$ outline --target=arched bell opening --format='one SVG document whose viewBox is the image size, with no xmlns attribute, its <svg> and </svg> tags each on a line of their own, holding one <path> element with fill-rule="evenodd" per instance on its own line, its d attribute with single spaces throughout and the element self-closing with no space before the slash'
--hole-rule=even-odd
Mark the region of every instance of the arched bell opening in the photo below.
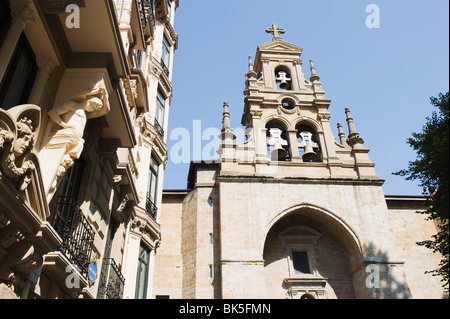
<svg viewBox="0 0 450 319">
<path fill-rule="evenodd" d="M 303 162 L 321 162 L 322 160 L 320 143 L 318 134 L 309 124 L 301 123 L 296 125 L 298 148 L 300 157 L 303 159 Z"/>
<path fill-rule="evenodd" d="M 289 149 L 289 142 L 286 129 L 280 122 L 276 121 L 271 121 L 266 124 L 266 139 L 268 156 L 270 157 L 272 161 L 290 161 L 291 157 Z"/>
<path fill-rule="evenodd" d="M 301 299 L 306 293 L 317 299 L 335 298 L 350 299 L 355 298 L 354 284 L 351 270 L 361 261 L 360 247 L 352 231 L 341 221 L 329 213 L 312 206 L 304 205 L 284 214 L 280 214 L 271 226 L 267 233 L 263 250 L 265 290 L 268 298 L 286 298 Z"/>
<path fill-rule="evenodd" d="M 289 68 L 288 68 L 284 66 L 280 66 L 275 69 L 275 77 L 276 85 L 278 90 L 291 90 L 292 88 L 292 79 Z"/>
</svg>

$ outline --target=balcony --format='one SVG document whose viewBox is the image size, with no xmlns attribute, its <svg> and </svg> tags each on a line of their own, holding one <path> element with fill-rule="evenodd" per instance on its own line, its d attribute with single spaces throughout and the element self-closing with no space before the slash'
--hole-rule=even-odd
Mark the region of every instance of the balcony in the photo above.
<svg viewBox="0 0 450 319">
<path fill-rule="evenodd" d="M 149 215 L 154 219 L 156 220 L 157 214 L 157 210 L 158 210 L 155 204 L 147 197 L 146 200 L 146 210 Z"/>
<path fill-rule="evenodd" d="M 149 16 L 151 31 L 152 33 L 152 35 L 155 28 L 156 23 L 155 21 L 154 8 L 153 1 L 149 0 L 142 0 L 143 6 L 147 9 Z"/>
<path fill-rule="evenodd" d="M 102 276 L 100 279 L 99 288 L 98 299 L 123 299 L 123 294 L 125 279 L 116 263 L 113 258 L 108 258 L 104 259 L 102 269 Z"/>
<path fill-rule="evenodd" d="M 139 18 L 141 23 L 142 33 L 145 34 L 145 30 L 147 25 L 147 19 L 145 11 L 145 2 L 147 1 L 138 1 Z"/>
<path fill-rule="evenodd" d="M 163 70 L 167 77 L 168 77 L 170 72 L 166 64 L 162 58 L 161 57 L 160 64 L 161 62 L 161 66 Z"/>
<path fill-rule="evenodd" d="M 159 135 L 163 140 L 164 136 L 164 130 L 155 117 L 154 124 L 155 129 L 158 133 Z"/>
<path fill-rule="evenodd" d="M 88 266 L 91 260 L 91 256 L 94 237 L 94 231 L 73 198 L 64 196 L 60 196 L 58 200 L 56 214 L 52 225 L 55 230 L 62 239 L 62 243 L 59 249 L 68 259 L 72 263 L 78 266 L 80 272 L 86 279 L 88 275 Z"/>
</svg>

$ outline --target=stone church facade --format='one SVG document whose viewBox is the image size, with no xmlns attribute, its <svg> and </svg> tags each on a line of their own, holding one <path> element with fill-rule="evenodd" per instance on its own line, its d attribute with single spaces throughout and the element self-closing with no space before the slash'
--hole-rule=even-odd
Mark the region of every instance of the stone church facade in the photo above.
<svg viewBox="0 0 450 319">
<path fill-rule="evenodd" d="M 415 244 L 436 233 L 436 226 L 415 211 L 425 209 L 425 198 L 418 196 L 386 196 L 382 189 L 383 182 L 376 173 L 363 139 L 358 133 L 350 109 L 345 109 L 347 125 L 337 124 L 337 140 L 329 123 L 332 114 L 328 111 L 331 101 L 326 98 L 313 62 L 309 60 L 310 78 L 305 77 L 301 48 L 278 37 L 284 31 L 275 24 L 265 31 L 273 34 L 273 40 L 258 46 L 254 60 L 249 56 L 249 69 L 246 75 L 245 101 L 241 123 L 247 131 L 245 142 L 237 143 L 230 122 L 229 105 L 224 102 L 220 159 L 211 163 L 191 163 L 187 190 L 166 190 L 163 195 L 161 225 L 162 242 L 156 254 L 154 296 L 174 298 L 292 298 L 296 299 L 353 298 L 443 298 L 443 290 L 440 280 L 425 272 L 436 268 L 441 256 Z"/>
</svg>

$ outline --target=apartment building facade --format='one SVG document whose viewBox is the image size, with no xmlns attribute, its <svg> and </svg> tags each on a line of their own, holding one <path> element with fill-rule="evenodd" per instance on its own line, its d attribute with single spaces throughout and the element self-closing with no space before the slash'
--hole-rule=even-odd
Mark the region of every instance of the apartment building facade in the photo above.
<svg viewBox="0 0 450 319">
<path fill-rule="evenodd" d="M 151 298 L 155 251 L 161 239 L 159 222 L 164 170 L 167 159 L 167 123 L 172 93 L 173 56 L 178 44 L 178 36 L 173 27 L 178 0 L 1 0 L 0 6 L 0 153 L 3 163 L 0 168 L 0 298 Z"/>
</svg>

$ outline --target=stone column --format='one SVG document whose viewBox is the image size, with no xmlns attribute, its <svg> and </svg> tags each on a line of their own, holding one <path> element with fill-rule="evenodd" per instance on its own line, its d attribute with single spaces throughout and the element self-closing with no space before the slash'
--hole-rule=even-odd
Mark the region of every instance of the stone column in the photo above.
<svg viewBox="0 0 450 319">
<path fill-rule="evenodd" d="M 43 95 L 50 76 L 52 72 L 56 65 L 52 58 L 46 57 L 37 58 L 37 63 L 39 68 L 34 85 L 33 89 L 30 96 L 29 101 L 30 104 L 40 105 L 42 100 Z"/>
<path fill-rule="evenodd" d="M 297 136 L 297 130 L 289 130 L 287 131 L 289 142 L 291 156 L 291 160 L 294 161 L 301 161 L 301 159 L 299 153 L 298 143 Z"/>
<path fill-rule="evenodd" d="M 32 9 L 31 1 L 27 1 L 24 3 L 20 3 L 17 1 L 11 1 L 11 10 L 13 18 L 11 25 L 5 38 L 3 44 L 0 49 L 0 61 L 3 61 L 0 64 L 0 81 L 5 76 L 6 70 L 13 55 L 18 41 L 20 37 L 22 32 L 25 28 L 27 24 L 31 24 L 34 23 L 35 19 L 34 13 Z"/>
</svg>

